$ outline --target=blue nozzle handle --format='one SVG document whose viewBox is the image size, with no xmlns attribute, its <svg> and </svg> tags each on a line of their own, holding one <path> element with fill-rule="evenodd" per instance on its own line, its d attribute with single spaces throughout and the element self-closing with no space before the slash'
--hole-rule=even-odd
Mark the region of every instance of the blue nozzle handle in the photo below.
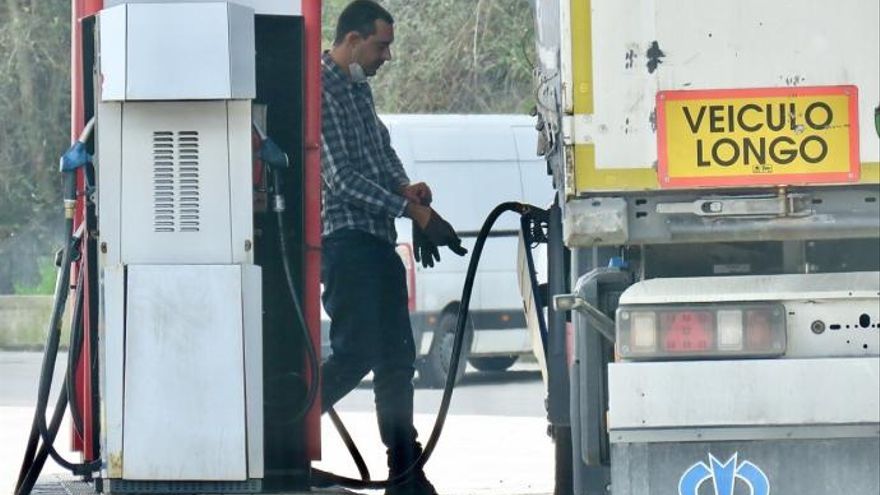
<svg viewBox="0 0 880 495">
<path fill-rule="evenodd" d="M 260 151 L 260 159 L 271 169 L 285 169 L 289 167 L 289 159 L 287 154 L 269 137 L 262 139 Z"/>
<path fill-rule="evenodd" d="M 81 142 L 77 141 L 62 155 L 60 159 L 59 170 L 62 172 L 72 172 L 92 161 L 92 157 L 87 153 L 85 144 Z"/>
</svg>

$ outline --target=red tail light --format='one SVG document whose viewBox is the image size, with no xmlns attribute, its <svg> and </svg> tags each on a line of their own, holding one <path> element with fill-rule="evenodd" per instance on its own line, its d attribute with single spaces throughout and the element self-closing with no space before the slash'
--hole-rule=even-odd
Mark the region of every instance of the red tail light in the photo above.
<svg viewBox="0 0 880 495">
<path fill-rule="evenodd" d="M 630 359 L 675 358 L 703 358 L 736 356 L 745 357 L 766 357 L 784 355 L 786 344 L 785 315 L 782 304 L 750 304 L 734 304 L 681 306 L 677 305 L 620 307 L 617 314 L 617 352 L 620 357 Z"/>
<path fill-rule="evenodd" d="M 660 314 L 660 330 L 662 337 L 663 350 L 670 353 L 685 352 L 697 352 L 710 350 L 713 346 L 715 338 L 713 315 L 707 311 L 674 311 Z"/>
</svg>

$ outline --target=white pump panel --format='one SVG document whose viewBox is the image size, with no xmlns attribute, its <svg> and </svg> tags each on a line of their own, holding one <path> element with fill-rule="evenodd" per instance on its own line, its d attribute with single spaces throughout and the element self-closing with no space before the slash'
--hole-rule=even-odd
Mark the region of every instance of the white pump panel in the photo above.
<svg viewBox="0 0 880 495">
<path fill-rule="evenodd" d="M 262 458 L 262 452 L 248 446 L 249 438 L 262 438 L 259 406 L 262 402 L 259 380 L 259 343 L 261 339 L 259 321 L 249 323 L 249 311 L 259 304 L 259 267 L 244 265 L 155 265 L 128 267 L 124 387 L 123 477 L 132 480 L 242 480 L 248 478 L 249 459 L 252 469 Z M 258 471 L 249 475 L 262 476 L 261 463 Z"/>
<path fill-rule="evenodd" d="M 103 101 L 156 100 L 251 99 L 255 97 L 255 53 L 254 12 L 252 8 L 225 2 L 198 2 L 194 3 L 146 3 L 124 4 L 103 10 L 99 16 L 100 28 L 102 96 Z"/>
<path fill-rule="evenodd" d="M 109 2 L 98 18 L 98 63 L 96 160 L 101 283 L 101 375 L 103 476 L 122 491 L 158 493 L 171 487 L 177 493 L 194 482 L 222 490 L 257 489 L 263 476 L 262 319 L 261 271 L 253 259 L 252 100 L 255 96 L 254 8 L 246 4 L 218 1 L 152 2 Z"/>
<path fill-rule="evenodd" d="M 265 15 L 288 16 L 298 16 L 302 15 L 302 0 L 231 0 L 231 2 L 253 8 L 256 14 Z M 104 5 L 108 7 L 124 4 L 149 3 L 174 3 L 179 0 L 105 0 Z M 216 2 L 216 0 L 189 0 L 189 3 L 210 2 Z"/>
<path fill-rule="evenodd" d="M 251 209 L 252 199 L 250 171 L 250 102 L 179 102 L 125 103 L 122 115 L 122 163 L 120 184 L 104 183 L 103 188 L 120 190 L 118 195 L 106 195 L 121 200 L 121 259 L 123 263 L 191 263 L 196 264 L 252 262 L 252 253 L 249 248 L 252 229 Z M 243 140 L 246 145 L 231 145 Z"/>
</svg>

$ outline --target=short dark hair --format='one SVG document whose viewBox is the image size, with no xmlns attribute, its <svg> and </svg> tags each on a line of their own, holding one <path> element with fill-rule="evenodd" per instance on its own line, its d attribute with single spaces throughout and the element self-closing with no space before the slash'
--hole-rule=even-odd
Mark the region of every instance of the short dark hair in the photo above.
<svg viewBox="0 0 880 495">
<path fill-rule="evenodd" d="M 338 19 L 336 29 L 334 44 L 338 44 L 342 42 L 347 34 L 351 32 L 358 32 L 364 39 L 376 33 L 375 22 L 380 19 L 392 25 L 395 21 L 389 12 L 373 0 L 354 0 L 343 10 Z"/>
</svg>

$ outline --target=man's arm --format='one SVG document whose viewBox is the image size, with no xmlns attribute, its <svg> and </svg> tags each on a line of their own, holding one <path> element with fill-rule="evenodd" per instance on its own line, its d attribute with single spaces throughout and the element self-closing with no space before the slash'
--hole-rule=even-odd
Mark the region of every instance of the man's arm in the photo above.
<svg viewBox="0 0 880 495">
<path fill-rule="evenodd" d="M 375 182 L 366 178 L 354 168 L 349 158 L 343 130 L 344 120 L 341 108 L 325 93 L 322 98 L 322 179 L 329 188 L 341 196 L 343 200 L 372 213 L 384 214 L 394 218 L 406 214 L 407 200 L 403 197 L 387 190 Z"/>
<path fill-rule="evenodd" d="M 376 119 L 380 130 L 383 146 L 383 150 L 390 166 L 389 168 L 395 181 L 399 189 L 410 184 L 410 180 L 407 175 L 401 161 L 396 152 L 391 145 L 390 136 L 388 129 L 377 115 Z"/>
<path fill-rule="evenodd" d="M 389 131 L 382 121 L 377 116 L 376 118 L 382 140 L 382 149 L 389 165 L 389 169 L 394 182 L 397 186 L 395 191 L 409 201 L 421 205 L 430 206 L 432 199 L 432 193 L 428 185 L 423 182 L 412 184 L 406 173 L 403 165 L 396 152 L 391 145 Z"/>
</svg>

